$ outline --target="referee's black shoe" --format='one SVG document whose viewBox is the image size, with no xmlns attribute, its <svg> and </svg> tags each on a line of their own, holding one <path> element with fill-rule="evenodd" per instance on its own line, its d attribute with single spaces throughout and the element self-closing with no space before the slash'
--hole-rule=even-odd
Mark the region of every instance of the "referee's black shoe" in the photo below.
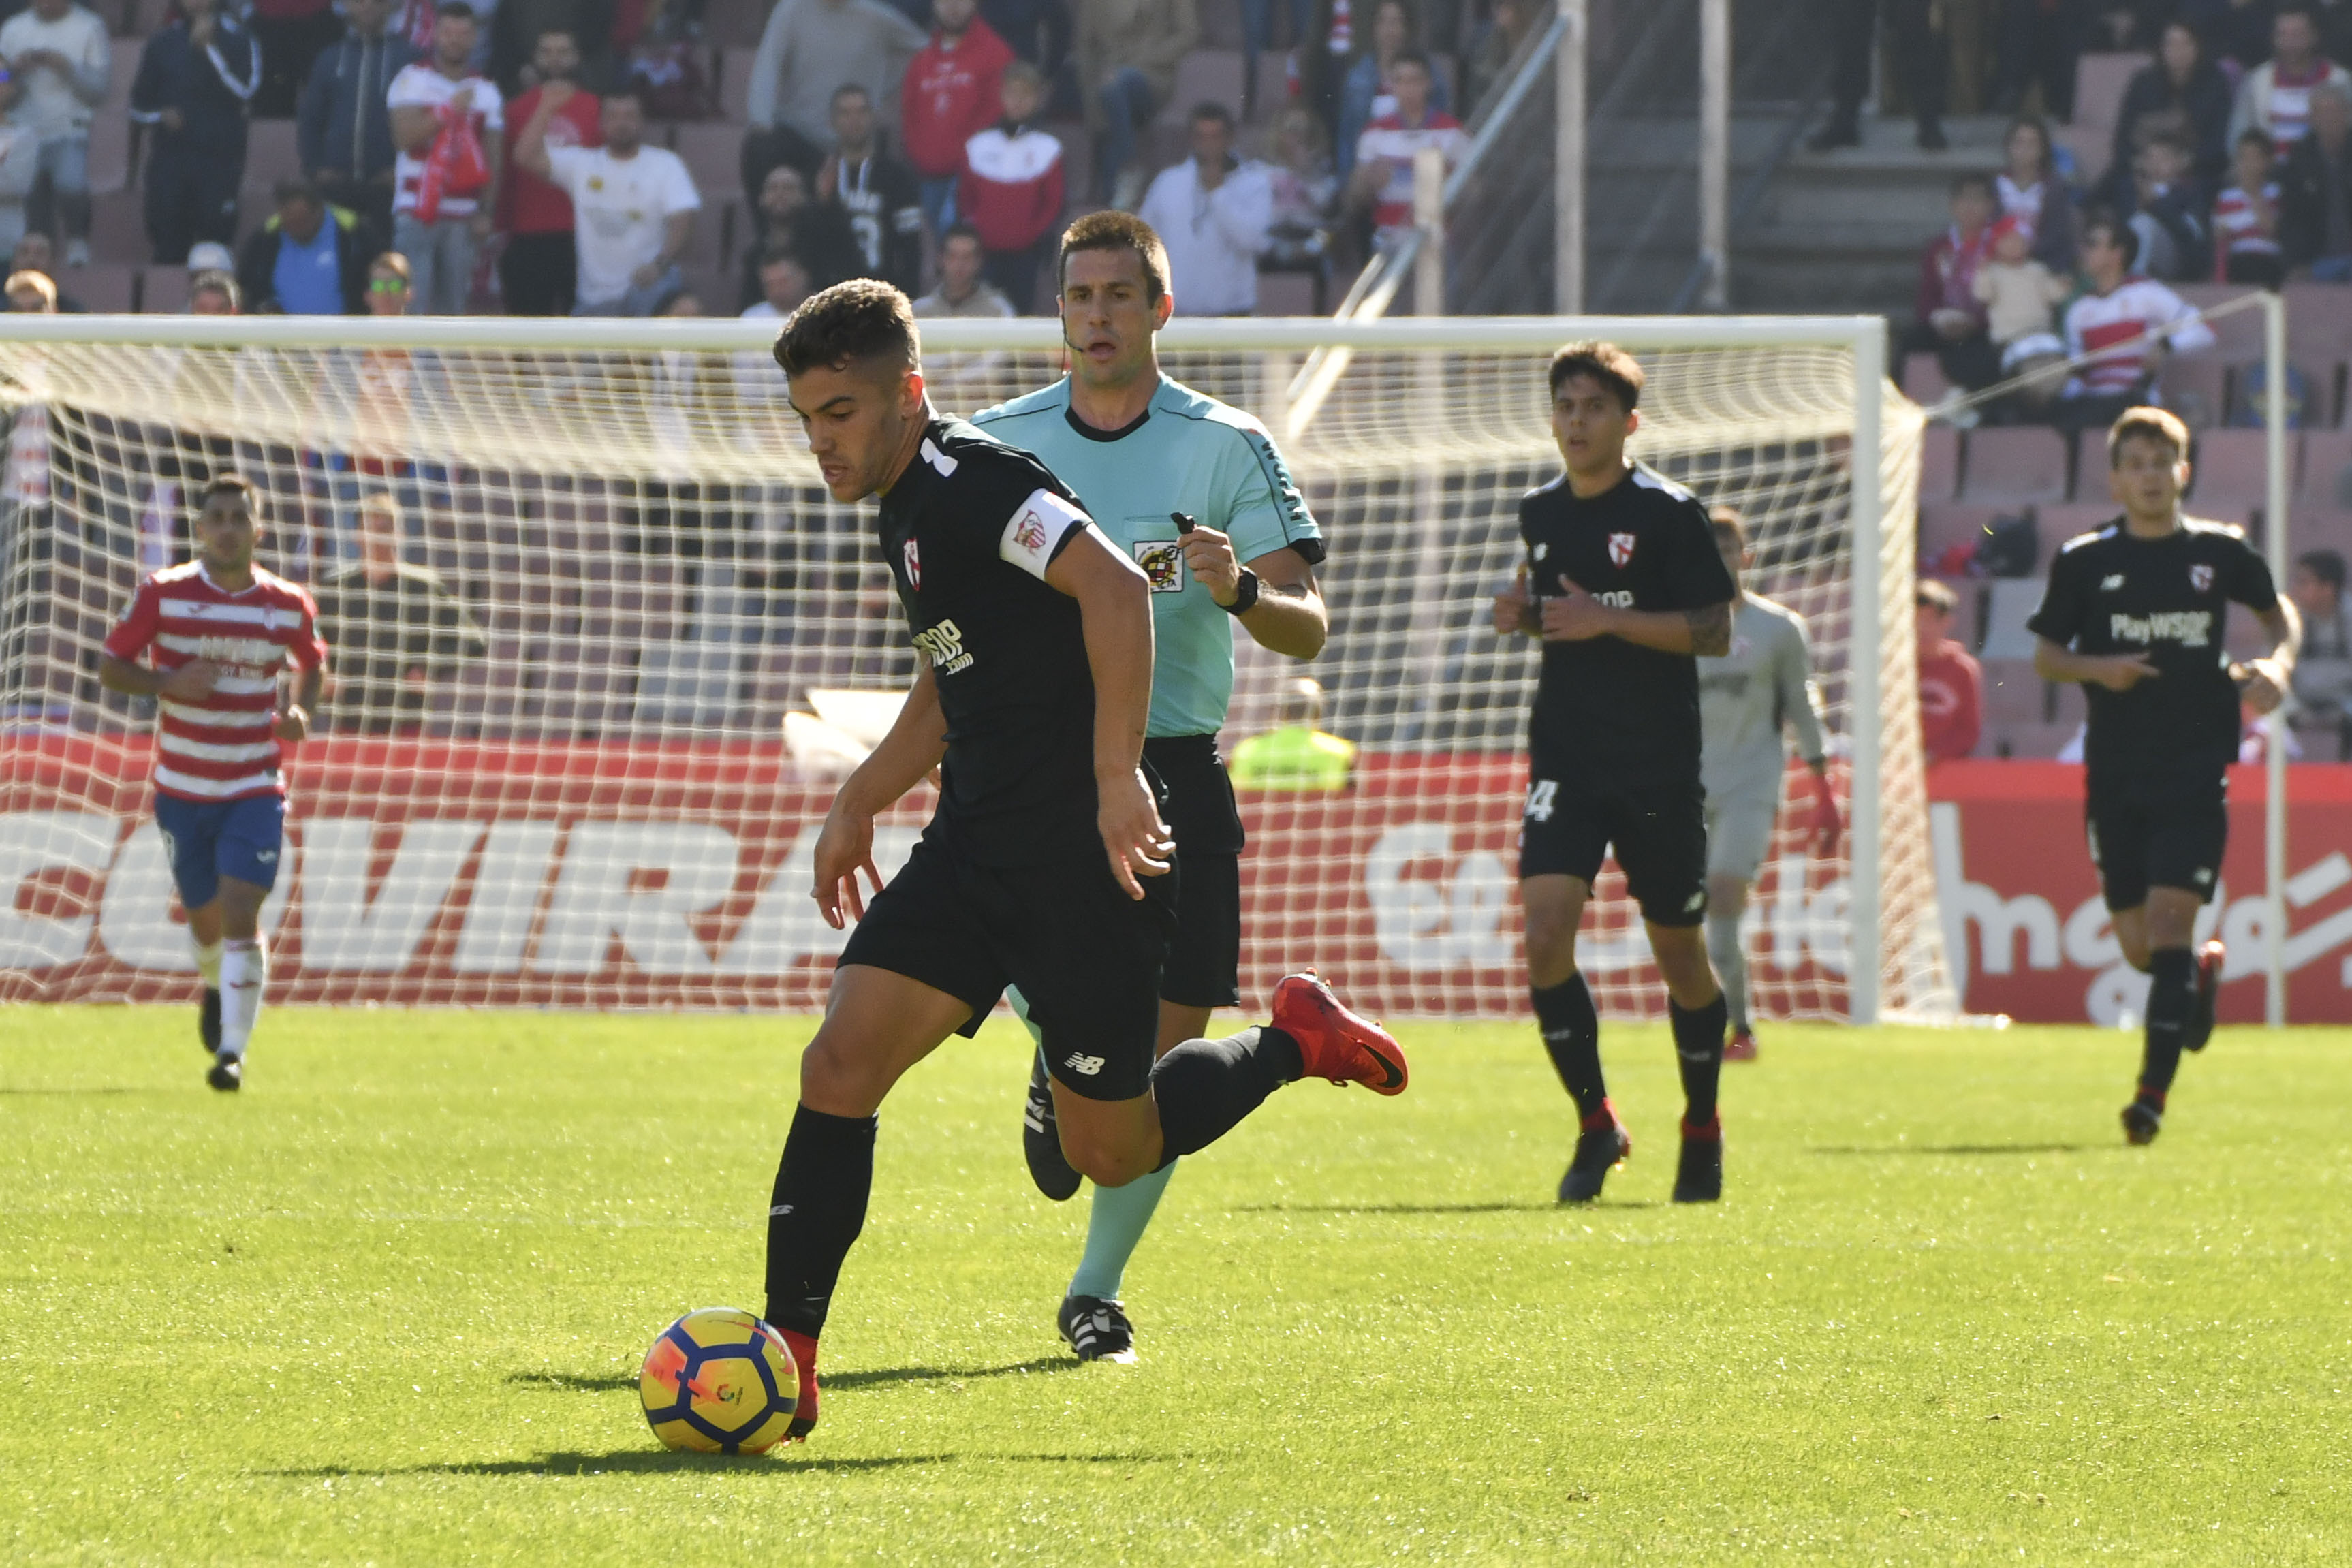
<svg viewBox="0 0 2352 1568">
<path fill-rule="evenodd" d="M 2151 1098 L 2144 1092 L 2122 1110 L 2121 1121 L 2127 1143 L 2136 1146 L 2150 1145 L 2160 1132 L 2164 1105 L 2160 1097 Z"/>
<path fill-rule="evenodd" d="M 1585 1120 L 1572 1160 L 1559 1184 L 1557 1199 L 1563 1204 L 1590 1202 L 1597 1198 L 1610 1172 L 1629 1158 L 1633 1145 L 1629 1132 L 1617 1117 L 1612 1105 L 1604 1099 L 1601 1110 Z"/>
<path fill-rule="evenodd" d="M 1041 1049 L 1035 1054 L 1024 1106 L 1024 1149 L 1028 1169 L 1038 1190 L 1054 1202 L 1064 1202 L 1076 1195 L 1083 1178 L 1067 1162 L 1060 1144 L 1050 1078 Z"/>
<path fill-rule="evenodd" d="M 1675 1203 L 1713 1203 L 1721 1199 L 1723 1174 L 1721 1123 L 1719 1114 L 1706 1128 L 1693 1129 L 1688 1122 L 1683 1123 L 1680 1155 L 1672 1201 Z"/>
<path fill-rule="evenodd" d="M 2205 942 L 2198 952 L 2193 1010 L 2183 1045 L 2189 1051 L 2202 1051 L 2209 1042 L 2215 1025 L 2219 985 L 2226 957 L 2226 947 L 2217 939 Z"/>
<path fill-rule="evenodd" d="M 1132 1326 L 1118 1300 L 1079 1295 L 1066 1296 L 1056 1314 L 1060 1331 L 1080 1362 L 1105 1361 L 1131 1364 L 1137 1360 Z"/>
<path fill-rule="evenodd" d="M 217 1056 L 222 1037 L 221 993 L 217 988 L 206 988 L 200 1006 L 199 1024 L 200 1041 L 208 1055 Z"/>
</svg>

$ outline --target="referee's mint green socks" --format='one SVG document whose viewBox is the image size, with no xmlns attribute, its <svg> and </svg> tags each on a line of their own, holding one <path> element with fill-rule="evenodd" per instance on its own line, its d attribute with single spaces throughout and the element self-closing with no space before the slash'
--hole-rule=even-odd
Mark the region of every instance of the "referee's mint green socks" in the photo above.
<svg viewBox="0 0 2352 1568">
<path fill-rule="evenodd" d="M 1095 1188 L 1085 1251 L 1066 1293 L 1117 1300 L 1120 1296 L 1124 1268 L 1140 1242 L 1173 1173 L 1174 1162 L 1121 1186 Z"/>
</svg>

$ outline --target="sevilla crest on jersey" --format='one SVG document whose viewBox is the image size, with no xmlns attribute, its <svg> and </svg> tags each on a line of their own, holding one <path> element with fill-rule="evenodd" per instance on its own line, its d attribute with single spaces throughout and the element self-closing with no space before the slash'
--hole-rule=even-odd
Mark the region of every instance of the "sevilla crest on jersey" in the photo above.
<svg viewBox="0 0 2352 1568">
<path fill-rule="evenodd" d="M 905 541 L 902 552 L 904 564 L 909 586 L 917 591 L 921 588 L 919 556 L 917 541 L 910 537 Z"/>
<path fill-rule="evenodd" d="M 1622 569 L 1629 563 L 1633 553 L 1637 537 L 1632 532 L 1613 532 L 1609 536 L 1608 552 L 1612 564 Z"/>
<path fill-rule="evenodd" d="M 2200 594 L 2210 592 L 2215 579 L 2215 573 L 2212 565 L 2200 563 L 2191 564 L 2188 571 L 2192 590 Z"/>
</svg>

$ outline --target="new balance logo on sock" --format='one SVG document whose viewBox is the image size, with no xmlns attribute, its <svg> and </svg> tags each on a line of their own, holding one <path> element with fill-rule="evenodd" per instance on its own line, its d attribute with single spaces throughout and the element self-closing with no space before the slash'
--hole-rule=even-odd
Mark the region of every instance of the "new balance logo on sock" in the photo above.
<svg viewBox="0 0 2352 1568">
<path fill-rule="evenodd" d="M 1107 1058 L 1073 1054 L 1063 1063 L 1066 1068 L 1080 1074 L 1090 1077 L 1097 1075 L 1105 1065 Z"/>
</svg>

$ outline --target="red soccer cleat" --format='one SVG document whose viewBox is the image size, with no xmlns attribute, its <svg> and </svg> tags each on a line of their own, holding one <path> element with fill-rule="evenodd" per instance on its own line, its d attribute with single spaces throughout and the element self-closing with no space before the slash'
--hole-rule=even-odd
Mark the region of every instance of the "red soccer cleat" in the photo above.
<svg viewBox="0 0 2352 1568">
<path fill-rule="evenodd" d="M 816 1373 L 817 1340 L 790 1330 L 779 1330 L 793 1355 L 798 1371 L 798 1391 L 795 1413 L 789 1426 L 785 1441 L 790 1442 L 805 1440 L 818 1421 L 819 1390 Z"/>
<path fill-rule="evenodd" d="M 1407 1087 L 1409 1074 L 1405 1057 L 1398 1042 L 1383 1029 L 1347 1008 L 1312 972 L 1285 976 L 1275 988 L 1270 1022 L 1298 1044 L 1305 1077 L 1320 1077 L 1338 1084 L 1359 1082 L 1382 1095 L 1397 1095 Z"/>
<path fill-rule="evenodd" d="M 1751 1031 L 1742 1030 L 1732 1035 L 1725 1047 L 1724 1061 L 1755 1061 L 1759 1053 L 1756 1038 Z"/>
</svg>

